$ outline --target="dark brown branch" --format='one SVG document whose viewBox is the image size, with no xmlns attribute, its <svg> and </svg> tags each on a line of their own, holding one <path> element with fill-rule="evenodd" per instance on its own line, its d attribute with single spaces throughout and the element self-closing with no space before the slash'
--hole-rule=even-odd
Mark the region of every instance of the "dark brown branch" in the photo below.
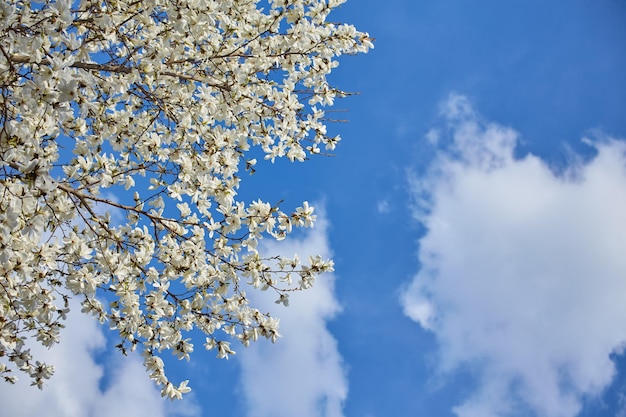
<svg viewBox="0 0 626 417">
<path fill-rule="evenodd" d="M 82 62 L 75 62 L 69 67 L 88 70 L 117 73 L 130 74 L 133 70 L 133 68 L 119 64 L 108 64 L 88 63 Z M 163 71 L 156 74 L 176 78 L 185 81 L 194 81 L 203 83 L 220 89 L 231 90 L 228 86 L 209 83 L 204 80 L 195 77 L 191 75 L 177 73 L 173 71 Z M 32 63 L 35 64 L 28 55 L 14 54 L 9 57 L 9 64 L 15 63 L 26 64 Z M 47 59 L 43 59 L 38 63 L 46 65 L 50 65 L 50 61 Z"/>
</svg>

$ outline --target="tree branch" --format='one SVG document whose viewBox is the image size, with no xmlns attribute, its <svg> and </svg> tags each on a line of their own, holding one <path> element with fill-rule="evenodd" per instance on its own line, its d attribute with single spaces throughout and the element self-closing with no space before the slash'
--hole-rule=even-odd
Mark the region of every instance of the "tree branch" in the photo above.
<svg viewBox="0 0 626 417">
<path fill-rule="evenodd" d="M 120 64 L 104 64 L 80 62 L 75 62 L 69 67 L 74 68 L 97 71 L 130 74 L 133 70 L 133 68 Z M 206 80 L 200 79 L 191 75 L 182 74 L 172 71 L 163 71 L 156 74 L 176 78 L 185 81 L 194 81 L 203 83 L 224 90 L 230 90 L 230 87 L 226 85 L 220 85 L 206 82 Z M 14 63 L 27 64 L 38 64 L 49 65 L 52 63 L 47 59 L 42 59 L 39 63 L 32 61 L 30 56 L 19 54 L 14 54 L 10 55 L 4 54 L 10 64 Z"/>
</svg>

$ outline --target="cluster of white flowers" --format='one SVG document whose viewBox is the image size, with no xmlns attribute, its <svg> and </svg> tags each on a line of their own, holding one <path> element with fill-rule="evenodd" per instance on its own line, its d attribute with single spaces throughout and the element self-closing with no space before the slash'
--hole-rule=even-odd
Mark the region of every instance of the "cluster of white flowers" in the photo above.
<svg viewBox="0 0 626 417">
<path fill-rule="evenodd" d="M 241 171 L 253 171 L 256 162 L 249 151 L 272 161 L 283 156 L 294 162 L 334 148 L 339 138 L 327 135 L 323 108 L 345 94 L 329 85 L 326 78 L 341 55 L 365 52 L 372 47 L 370 38 L 350 25 L 326 22 L 329 12 L 344 0 L 7 0 L 0 3 L 0 375 L 10 383 L 21 370 L 40 388 L 54 369 L 32 358 L 28 345 L 32 338 L 49 347 L 58 341 L 71 296 L 80 298 L 83 310 L 119 332 L 121 352 L 141 347 L 149 376 L 162 387 L 162 394 L 174 399 L 189 391 L 186 380 L 176 385 L 167 380 L 161 355 L 165 349 L 186 360 L 194 349 L 190 334 L 197 328 L 207 336 L 203 346 L 224 358 L 233 353 L 229 339 L 247 344 L 261 337 L 278 338 L 278 320 L 250 306 L 245 290 L 275 290 L 279 302 L 287 305 L 289 292 L 310 287 L 318 274 L 332 270 L 332 261 L 314 257 L 302 264 L 299 259 L 263 258 L 256 248 L 262 236 L 282 239 L 295 227 L 311 227 L 316 217 L 307 202 L 290 214 L 261 200 L 249 204 L 236 200 Z M 106 207 L 125 212 L 126 222 L 113 222 Z M 129 193 L 128 201 L 108 198 L 112 193 Z"/>
</svg>

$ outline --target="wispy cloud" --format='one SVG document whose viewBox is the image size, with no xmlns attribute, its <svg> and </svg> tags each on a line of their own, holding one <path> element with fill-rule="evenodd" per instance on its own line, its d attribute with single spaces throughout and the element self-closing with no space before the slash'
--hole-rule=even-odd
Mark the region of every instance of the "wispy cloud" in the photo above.
<svg viewBox="0 0 626 417">
<path fill-rule="evenodd" d="M 325 274 L 317 279 L 313 288 L 291 295 L 289 307 L 275 305 L 275 295 L 267 293 L 254 296 L 254 304 L 280 318 L 280 332 L 283 336 L 274 345 L 260 341 L 238 352 L 242 371 L 242 388 L 247 401 L 247 416 L 252 417 L 342 417 L 342 405 L 347 395 L 347 382 L 345 372 L 336 341 L 325 324 L 341 310 L 334 295 L 334 274 Z M 327 223 L 323 213 L 318 213 L 318 220 L 314 228 L 301 239 L 289 239 L 264 245 L 263 252 L 291 256 L 297 253 L 303 259 L 319 253 L 324 258 L 331 257 L 327 234 Z"/>
<path fill-rule="evenodd" d="M 3 384 L 0 394 L 0 400 L 3 415 L 18 417 L 56 416 L 63 417 L 103 417 L 118 416 L 149 417 L 198 416 L 200 410 L 191 397 L 178 404 L 170 403 L 160 397 L 159 391 L 149 379 L 138 355 L 123 357 L 113 349 L 106 351 L 106 340 L 100 324 L 88 316 L 80 313 L 80 306 L 76 302 L 68 317 L 65 328 L 61 333 L 61 342 L 48 350 L 34 343 L 32 350 L 36 356 L 55 366 L 55 373 L 41 391 L 29 385 L 28 377 L 22 376 L 16 385 Z"/>
<path fill-rule="evenodd" d="M 612 380 L 616 369 L 609 355 L 621 350 L 626 337 L 626 258 L 623 251 L 626 245 L 626 143 L 608 139 L 594 142 L 596 155 L 587 162 L 575 161 L 564 173 L 556 174 L 538 157 L 531 155 L 520 158 L 513 156 L 518 134 L 510 128 L 483 121 L 465 96 L 451 95 L 442 107 L 444 136 L 451 140 L 443 148 L 428 174 L 413 183 L 417 217 L 428 230 L 419 243 L 420 270 L 402 295 L 402 303 L 406 314 L 438 337 L 441 372 L 449 373 L 468 363 L 476 372 L 479 383 L 477 390 L 454 410 L 461 417 L 509 416 L 525 409 L 546 417 L 572 417 L 580 411 L 582 397 L 598 395 Z"/>
<path fill-rule="evenodd" d="M 391 211 L 391 207 L 389 202 L 386 198 L 377 202 L 377 212 L 381 214 L 385 214 L 390 212 Z"/>
</svg>

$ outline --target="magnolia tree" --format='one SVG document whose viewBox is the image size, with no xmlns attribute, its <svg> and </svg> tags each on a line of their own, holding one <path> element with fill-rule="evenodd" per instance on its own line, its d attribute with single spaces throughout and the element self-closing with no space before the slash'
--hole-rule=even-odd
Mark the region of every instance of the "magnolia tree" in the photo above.
<svg viewBox="0 0 626 417">
<path fill-rule="evenodd" d="M 334 148 L 340 138 L 327 134 L 323 109 L 344 93 L 328 84 L 326 77 L 336 65 L 339 55 L 366 52 L 372 45 L 368 36 L 350 25 L 327 22 L 327 15 L 344 0 L 7 0 L 0 3 L 0 376 L 12 383 L 21 370 L 40 388 L 54 368 L 32 356 L 29 346 L 36 342 L 48 347 L 58 342 L 71 298 L 79 300 L 83 311 L 118 332 L 121 352 L 140 348 L 149 377 L 161 386 L 164 397 L 179 398 L 188 391 L 187 382 L 169 382 L 161 355 L 167 351 L 187 360 L 198 342 L 224 359 L 234 352 L 231 343 L 237 340 L 245 346 L 261 337 L 276 340 L 279 321 L 251 305 L 245 291 L 275 291 L 278 302 L 287 304 L 289 292 L 309 288 L 318 274 L 332 270 L 332 261 L 313 256 L 307 261 L 260 254 L 257 248 L 260 238 L 282 239 L 296 227 L 311 227 L 316 217 L 308 203 L 285 213 L 278 205 L 259 200 L 247 203 L 237 199 L 241 171 L 252 171 L 258 156 L 299 161 Z M 121 221 L 111 214 L 123 213 Z"/>
</svg>

